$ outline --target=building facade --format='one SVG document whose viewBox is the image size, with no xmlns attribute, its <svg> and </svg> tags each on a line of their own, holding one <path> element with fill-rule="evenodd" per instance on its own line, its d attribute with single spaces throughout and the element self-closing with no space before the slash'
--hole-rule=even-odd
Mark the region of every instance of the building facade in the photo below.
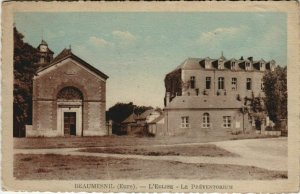
<svg viewBox="0 0 300 194">
<path fill-rule="evenodd" d="M 31 137 L 46 136 L 44 137 L 63 136 L 97 136 L 108 135 L 105 116 L 106 104 L 106 80 L 108 76 L 73 54 L 70 49 L 65 49 L 47 65 L 42 67 L 38 70 L 37 74 L 33 79 L 33 121 L 32 126 L 27 126 L 26 131 L 26 136 Z"/>
<path fill-rule="evenodd" d="M 244 131 L 252 129 L 255 124 L 255 122 L 247 110 L 247 100 L 256 97 L 264 97 L 263 86 L 264 88 L 263 77 L 266 71 L 273 71 L 276 66 L 274 59 L 267 62 L 263 60 L 254 61 L 252 57 L 245 59 L 227 59 L 222 55 L 219 59 L 201 58 L 188 58 L 174 70 L 165 76 L 165 82 L 166 91 L 165 98 L 165 129 L 170 134 L 177 134 L 190 132 L 192 135 L 195 132 L 202 134 L 213 133 L 220 133 L 236 131 Z M 266 117 L 265 121 L 269 120 Z M 261 124 L 266 126 L 266 123 Z"/>
</svg>

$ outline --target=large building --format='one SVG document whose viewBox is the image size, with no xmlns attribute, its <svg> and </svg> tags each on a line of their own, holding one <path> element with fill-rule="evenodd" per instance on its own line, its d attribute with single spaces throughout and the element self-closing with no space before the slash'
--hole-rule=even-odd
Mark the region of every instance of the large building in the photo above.
<svg viewBox="0 0 300 194">
<path fill-rule="evenodd" d="M 105 114 L 106 106 L 106 81 L 108 76 L 103 73 L 89 64 L 72 53 L 71 49 L 65 49 L 52 60 L 53 52 L 50 51 L 46 42 L 42 41 L 38 48 L 40 59 L 40 67 L 33 79 L 33 121 L 32 126 L 26 126 L 26 137 L 41 136 L 49 137 L 58 136 L 98 136 L 107 135 Z"/>
<path fill-rule="evenodd" d="M 171 134 L 189 133 L 193 134 L 198 133 L 202 134 L 215 133 L 220 133 L 236 131 L 243 131 L 251 129 L 255 126 L 255 122 L 251 116 L 247 111 L 247 104 L 246 99 L 250 99 L 254 97 L 264 97 L 263 88 L 264 84 L 262 79 L 266 71 L 273 71 L 276 66 L 274 59 L 267 62 L 263 60 L 254 61 L 252 57 L 245 59 L 227 59 L 222 55 L 219 59 L 203 58 L 188 58 L 174 70 L 166 75 L 165 80 L 166 93 L 165 96 L 165 127 L 166 133 Z M 266 117 L 259 127 L 263 127 L 268 123 L 268 118 Z"/>
</svg>

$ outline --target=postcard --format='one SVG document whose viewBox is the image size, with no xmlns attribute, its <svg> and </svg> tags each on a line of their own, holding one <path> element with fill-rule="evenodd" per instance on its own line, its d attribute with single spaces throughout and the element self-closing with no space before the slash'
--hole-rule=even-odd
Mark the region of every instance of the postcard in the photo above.
<svg viewBox="0 0 300 194">
<path fill-rule="evenodd" d="M 254 2 L 3 2 L 2 43 L 2 184 L 4 190 L 13 191 L 90 192 L 228 192 L 298 192 L 299 184 L 299 20 L 298 2 Z"/>
</svg>

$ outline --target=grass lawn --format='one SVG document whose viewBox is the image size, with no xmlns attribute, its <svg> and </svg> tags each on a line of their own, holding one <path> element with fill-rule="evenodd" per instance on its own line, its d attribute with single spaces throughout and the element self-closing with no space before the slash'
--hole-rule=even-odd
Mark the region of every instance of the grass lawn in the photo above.
<svg viewBox="0 0 300 194">
<path fill-rule="evenodd" d="M 125 154 L 144 155 L 153 156 L 164 156 L 168 155 L 183 156 L 196 156 L 219 157 L 230 157 L 239 156 L 228 151 L 218 147 L 216 145 L 206 144 L 204 145 L 193 145 L 175 146 L 171 146 L 149 147 L 116 147 L 94 148 L 88 148 L 80 149 L 79 151 L 85 152 L 98 153 L 102 153 Z"/>
<path fill-rule="evenodd" d="M 48 180 L 55 180 L 60 179 L 64 180 L 95 179 L 146 179 L 157 178 L 174 179 L 195 179 L 199 180 L 210 179 L 239 180 L 250 180 L 255 179 L 262 180 L 267 180 L 287 178 L 287 172 L 266 170 L 264 169 L 251 166 L 245 166 L 221 164 L 191 164 L 172 161 L 161 161 L 133 159 L 126 159 L 106 157 L 84 156 L 58 155 L 54 154 L 16 154 L 14 157 L 14 178 L 25 180 L 41 179 Z"/>
</svg>

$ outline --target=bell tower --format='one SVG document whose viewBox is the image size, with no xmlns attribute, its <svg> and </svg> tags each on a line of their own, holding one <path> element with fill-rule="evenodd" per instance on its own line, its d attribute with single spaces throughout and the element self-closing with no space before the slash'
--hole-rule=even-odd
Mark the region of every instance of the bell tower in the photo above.
<svg viewBox="0 0 300 194">
<path fill-rule="evenodd" d="M 42 40 L 38 47 L 37 46 L 38 63 L 36 63 L 40 66 L 38 67 L 43 67 L 49 64 L 53 59 L 53 53 L 54 55 L 53 51 L 50 50 L 46 41 Z"/>
</svg>

